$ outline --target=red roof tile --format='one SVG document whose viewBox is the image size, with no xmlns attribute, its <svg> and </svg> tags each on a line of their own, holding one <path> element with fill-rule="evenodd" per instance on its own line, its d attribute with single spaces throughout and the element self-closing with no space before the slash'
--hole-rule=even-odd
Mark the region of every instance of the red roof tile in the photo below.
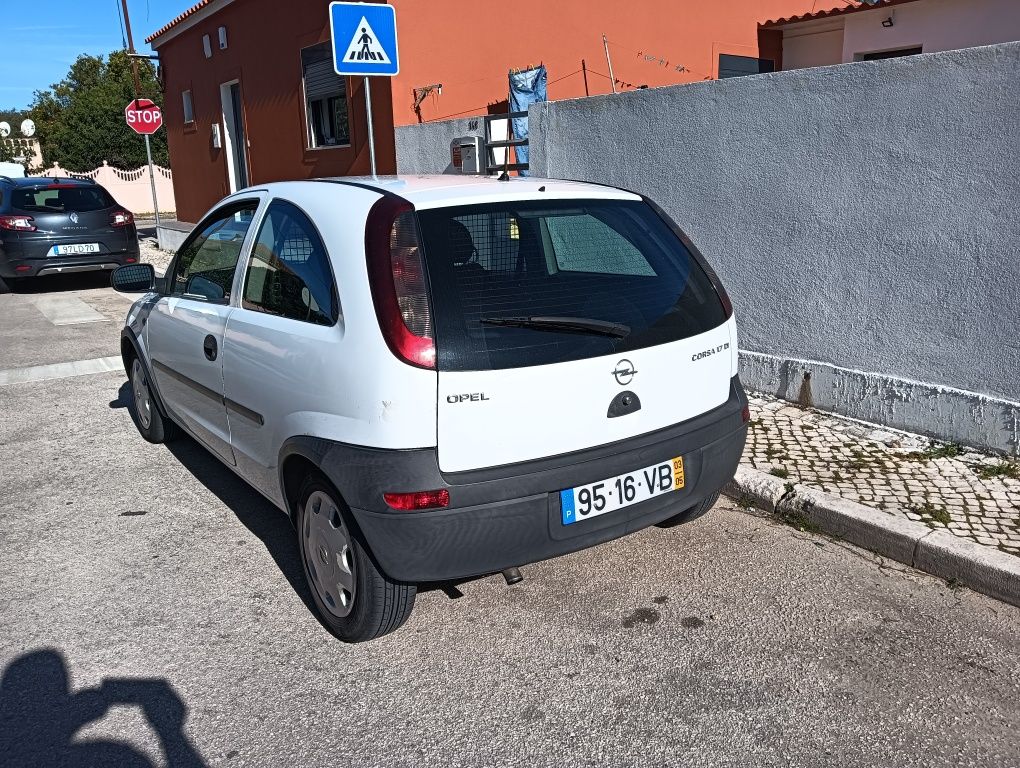
<svg viewBox="0 0 1020 768">
<path fill-rule="evenodd" d="M 878 2 L 864 2 L 860 0 L 842 0 L 848 4 L 846 6 L 820 10 L 803 14 L 777 18 L 760 22 L 759 27 L 772 27 L 797 22 L 844 15 L 857 12 L 881 8 L 915 1 L 917 0 L 878 0 Z"/>
<path fill-rule="evenodd" d="M 145 38 L 145 43 L 150 43 L 158 37 L 162 35 L 215 0 L 200 0 L 196 4 L 189 8 L 152 34 Z"/>
</svg>

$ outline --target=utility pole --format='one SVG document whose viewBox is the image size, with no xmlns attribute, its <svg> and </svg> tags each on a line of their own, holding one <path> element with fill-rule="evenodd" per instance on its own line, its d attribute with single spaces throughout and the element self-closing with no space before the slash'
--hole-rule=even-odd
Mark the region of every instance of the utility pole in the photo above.
<svg viewBox="0 0 1020 768">
<path fill-rule="evenodd" d="M 121 0 L 123 15 L 128 46 L 128 51 L 132 69 L 135 99 L 140 98 L 140 79 L 138 71 L 138 66 L 131 28 L 127 0 Z M 160 217 L 154 177 L 154 168 L 152 158 L 150 137 L 147 133 L 144 137 L 145 142 L 152 199 L 156 225 L 157 247 L 159 246 L 159 237 Z"/>
<path fill-rule="evenodd" d="M 612 91 L 615 95 L 616 91 L 615 80 L 609 51 L 607 38 L 605 34 L 603 34 L 603 39 L 605 51 L 609 72 L 609 76 L 611 81 Z"/>
</svg>

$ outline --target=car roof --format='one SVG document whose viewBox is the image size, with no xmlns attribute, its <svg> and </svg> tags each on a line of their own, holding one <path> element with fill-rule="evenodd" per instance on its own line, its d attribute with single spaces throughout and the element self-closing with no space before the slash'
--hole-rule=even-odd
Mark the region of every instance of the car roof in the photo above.
<svg viewBox="0 0 1020 768">
<path fill-rule="evenodd" d="M 38 186 L 56 184 L 80 184 L 84 186 L 91 186 L 96 185 L 96 182 L 90 178 L 82 179 L 71 177 L 23 177 L 17 178 L 5 177 L 1 177 L 16 187 L 29 186 Z"/>
<path fill-rule="evenodd" d="M 392 193 L 404 198 L 420 209 L 465 204 L 476 204 L 506 200 L 579 199 L 604 199 L 639 200 L 641 196 L 614 187 L 575 181 L 528 177 L 513 177 L 502 182 L 495 177 L 444 174 L 440 175 L 404 175 L 369 177 L 335 177 L 258 185 L 272 193 L 276 187 L 329 183 L 366 188 L 381 193 Z"/>
</svg>

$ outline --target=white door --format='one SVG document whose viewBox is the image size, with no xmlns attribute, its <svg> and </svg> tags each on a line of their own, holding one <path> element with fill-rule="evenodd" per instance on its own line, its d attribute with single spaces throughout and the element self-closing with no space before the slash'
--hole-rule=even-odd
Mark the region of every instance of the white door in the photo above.
<svg viewBox="0 0 1020 768">
<path fill-rule="evenodd" d="M 224 340 L 224 390 L 231 441 L 240 474 L 274 499 L 279 493 L 277 466 L 281 444 L 288 436 L 304 433 L 305 425 L 299 422 L 300 415 L 332 412 L 336 394 L 335 364 L 342 359 L 338 298 L 327 252 L 314 226 L 302 211 L 289 202 L 277 199 L 270 203 L 253 238 L 240 286 L 240 305 L 228 318 Z"/>
<path fill-rule="evenodd" d="M 167 406 L 189 431 L 225 460 L 234 464 L 223 397 L 222 351 L 224 330 L 232 308 L 230 304 L 238 258 L 259 200 L 230 204 L 206 218 L 179 250 L 168 274 L 167 295 L 157 303 L 146 322 L 146 340 L 153 376 Z"/>
</svg>

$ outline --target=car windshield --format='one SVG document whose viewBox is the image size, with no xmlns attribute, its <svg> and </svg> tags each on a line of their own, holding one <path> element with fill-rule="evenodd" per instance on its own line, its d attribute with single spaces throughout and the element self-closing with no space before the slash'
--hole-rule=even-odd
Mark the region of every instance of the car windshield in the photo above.
<svg viewBox="0 0 1020 768">
<path fill-rule="evenodd" d="M 564 201 L 517 201 L 422 210 L 418 215 L 432 299 L 439 370 L 488 370 L 554 363 L 616 353 L 671 342 L 708 331 L 725 322 L 725 311 L 706 274 L 667 224 L 644 201 L 572 200 Z"/>
<path fill-rule="evenodd" d="M 114 206 L 114 201 L 107 191 L 100 186 L 73 186 L 52 185 L 40 187 L 31 187 L 16 189 L 12 194 L 11 204 L 14 210 L 59 213 L 66 212 L 84 212 L 100 210 Z"/>
</svg>

